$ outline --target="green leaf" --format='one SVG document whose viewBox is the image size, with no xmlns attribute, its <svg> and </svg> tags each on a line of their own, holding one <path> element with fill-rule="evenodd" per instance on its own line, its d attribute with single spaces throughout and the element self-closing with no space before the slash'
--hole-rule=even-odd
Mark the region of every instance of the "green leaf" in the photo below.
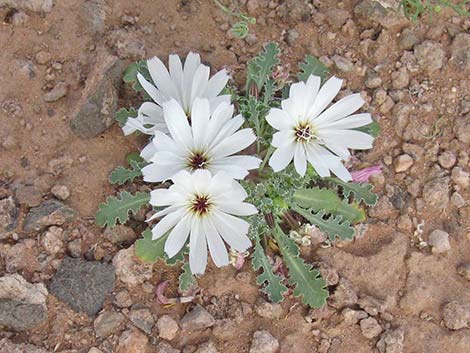
<svg viewBox="0 0 470 353">
<path fill-rule="evenodd" d="M 291 240 L 277 225 L 273 233 L 285 262 L 289 271 L 289 276 L 288 283 L 294 287 L 294 296 L 298 297 L 302 297 L 302 302 L 314 308 L 318 308 L 324 305 L 328 296 L 328 292 L 326 289 L 326 283 L 324 279 L 322 279 L 318 270 L 313 269 L 311 265 L 306 263 L 299 255 L 299 249 L 293 240 Z"/>
<path fill-rule="evenodd" d="M 179 289 L 181 292 L 185 292 L 191 288 L 195 283 L 196 285 L 196 280 L 191 271 L 189 263 L 184 263 L 182 267 L 182 272 L 179 277 Z"/>
<path fill-rule="evenodd" d="M 121 127 L 125 125 L 126 122 L 129 117 L 134 118 L 138 115 L 138 114 L 137 110 L 132 107 L 128 108 L 130 109 L 123 108 L 119 109 L 115 114 L 115 119 Z"/>
<path fill-rule="evenodd" d="M 103 226 L 114 227 L 118 222 L 122 224 L 128 220 L 129 216 L 129 212 L 136 213 L 142 206 L 150 201 L 150 193 L 138 192 L 134 195 L 130 194 L 129 192 L 123 191 L 116 197 L 112 196 L 108 198 L 106 203 L 101 204 L 96 214 L 96 224 L 99 226 Z"/>
<path fill-rule="evenodd" d="M 289 289 L 282 283 L 283 279 L 278 275 L 273 272 L 273 268 L 269 261 L 259 240 L 259 236 L 255 236 L 255 246 L 254 251 L 252 255 L 252 265 L 255 271 L 261 269 L 264 271 L 258 275 L 256 281 L 259 286 L 261 286 L 261 291 L 267 295 L 269 299 L 273 302 L 282 302 L 284 299 L 284 295 Z"/>
<path fill-rule="evenodd" d="M 172 266 L 178 263 L 179 262 L 183 262 L 185 259 L 185 255 L 188 253 L 186 244 L 176 255 L 171 258 L 167 258 L 169 257 L 165 254 L 165 261 L 167 265 Z"/>
<path fill-rule="evenodd" d="M 343 221 L 342 216 L 333 216 L 333 215 L 326 219 L 324 218 L 326 213 L 323 210 L 316 213 L 311 210 L 306 210 L 299 207 L 293 207 L 293 210 L 302 216 L 306 219 L 312 224 L 317 226 L 322 231 L 328 234 L 330 240 L 335 241 L 337 236 L 341 240 L 348 240 L 353 238 L 355 233 L 354 229 L 351 226 L 349 221 Z"/>
<path fill-rule="evenodd" d="M 247 92 L 252 82 L 256 84 L 258 91 L 261 91 L 266 81 L 270 76 L 275 66 L 279 64 L 278 56 L 280 52 L 278 45 L 274 42 L 269 42 L 265 47 L 263 52 L 249 61 L 248 66 Z"/>
<path fill-rule="evenodd" d="M 137 163 L 141 164 L 145 163 L 145 160 L 141 157 L 139 152 L 130 152 L 126 157 L 127 162 L 130 164 L 133 162 L 131 161 L 139 162 Z"/>
<path fill-rule="evenodd" d="M 129 181 L 133 181 L 136 178 L 142 175 L 142 168 L 147 164 L 145 161 L 140 163 L 134 160 L 130 161 L 131 169 L 129 169 L 119 166 L 112 171 L 109 178 L 111 184 L 115 184 L 122 185 Z"/>
<path fill-rule="evenodd" d="M 233 25 L 231 30 L 234 36 L 240 39 L 244 39 L 248 34 L 249 30 L 248 26 L 248 22 L 245 20 L 241 20 Z"/>
<path fill-rule="evenodd" d="M 137 73 L 140 73 L 147 81 L 152 82 L 150 74 L 147 66 L 147 62 L 145 60 L 141 60 L 134 63 L 128 66 L 124 72 L 123 79 L 126 83 L 131 83 L 134 90 L 138 91 L 142 91 L 143 89 L 139 82 L 137 78 Z"/>
<path fill-rule="evenodd" d="M 142 234 L 142 239 L 136 240 L 135 251 L 135 255 L 144 262 L 153 263 L 159 258 L 164 258 L 164 245 L 168 234 L 165 235 L 156 240 L 152 240 L 152 233 L 150 229 L 146 229 Z"/>
<path fill-rule="evenodd" d="M 322 81 L 325 81 L 329 73 L 328 67 L 323 64 L 320 60 L 315 57 L 311 55 L 306 55 L 303 62 L 299 64 L 300 71 L 297 76 L 300 81 L 306 82 L 310 75 L 315 75 L 321 77 Z"/>
<path fill-rule="evenodd" d="M 375 121 L 373 121 L 373 122 L 369 124 L 355 129 L 356 130 L 366 133 L 374 137 L 374 138 L 378 136 L 379 135 L 381 130 L 379 124 Z"/>
<path fill-rule="evenodd" d="M 328 178 L 328 182 L 329 181 L 341 187 L 344 197 L 349 198 L 351 195 L 355 201 L 359 203 L 363 201 L 366 205 L 370 206 L 374 206 L 377 202 L 378 196 L 371 191 L 373 187 L 372 185 L 367 183 L 363 183 L 345 182 L 337 178 Z"/>
<path fill-rule="evenodd" d="M 312 188 L 304 188 L 298 189 L 294 195 L 294 200 L 299 206 L 307 209 L 311 209 L 315 212 L 323 210 L 327 213 L 331 213 L 343 216 L 344 219 L 348 220 L 352 223 L 356 223 L 365 220 L 365 211 L 355 203 L 349 204 L 347 200 L 343 200 L 338 196 L 336 192 L 326 189 L 321 189 L 317 187 Z"/>
</svg>

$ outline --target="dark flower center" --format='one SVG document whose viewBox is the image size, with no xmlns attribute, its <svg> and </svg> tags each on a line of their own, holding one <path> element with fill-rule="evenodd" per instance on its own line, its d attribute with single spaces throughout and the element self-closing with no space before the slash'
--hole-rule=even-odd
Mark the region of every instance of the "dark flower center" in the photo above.
<svg viewBox="0 0 470 353">
<path fill-rule="evenodd" d="M 207 159 L 203 154 L 199 153 L 194 153 L 190 158 L 189 163 L 188 163 L 190 168 L 193 170 L 200 169 L 205 169 L 207 163 Z"/>
<path fill-rule="evenodd" d="M 299 142 L 307 142 L 312 138 L 314 138 L 314 135 L 311 126 L 306 124 L 301 124 L 295 129 L 295 133 L 296 139 Z"/>
<path fill-rule="evenodd" d="M 199 215 L 203 215 L 207 213 L 210 209 L 211 203 L 209 197 L 206 195 L 197 195 L 193 201 L 192 200 L 191 210 L 195 213 Z"/>
</svg>

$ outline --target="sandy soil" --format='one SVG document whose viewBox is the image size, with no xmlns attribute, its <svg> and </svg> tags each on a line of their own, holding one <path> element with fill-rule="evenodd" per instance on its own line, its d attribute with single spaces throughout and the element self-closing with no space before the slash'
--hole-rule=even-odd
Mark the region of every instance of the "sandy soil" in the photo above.
<svg viewBox="0 0 470 353">
<path fill-rule="evenodd" d="M 36 12 L 24 7 L 28 1 L 0 1 L 0 18 L 4 21 L 0 26 L 0 200 L 13 196 L 18 206 L 18 221 L 13 230 L 0 232 L 0 275 L 17 272 L 30 282 L 48 285 L 65 255 L 73 255 L 71 242 L 81 239 L 77 256 L 110 263 L 118 252 L 129 247 L 138 235 L 138 228 L 125 243 L 113 243 L 93 221 L 98 205 L 117 190 L 107 182 L 110 171 L 125 161 L 126 155 L 143 145 L 144 137 L 124 137 L 116 123 L 90 139 L 75 135 L 69 124 L 87 84 L 108 76 L 90 77 L 101 52 L 117 56 L 123 65 L 155 55 L 164 58 L 171 53 L 185 54 L 190 50 L 199 52 L 214 70 L 226 65 L 233 71 L 235 82 L 242 83 L 247 61 L 269 41 L 277 41 L 281 45 L 283 62 L 290 64 L 292 72 L 305 54 L 313 54 L 329 64 L 332 73 L 345 79 L 344 91 L 359 91 L 368 99 L 368 108 L 383 130 L 372 151 L 356 154 L 353 169 L 383 164 L 383 175 L 372 179 L 381 201 L 370 211 L 364 237 L 335 247 L 302 249 L 306 258 L 321 265 L 329 281 L 331 297 L 326 308 L 310 311 L 293 298 L 287 298 L 280 308 L 264 303 L 248 261 L 240 272 L 232 268 L 217 270 L 212 264 L 199 281 L 201 292 L 197 299 L 215 319 L 215 326 L 199 331 L 181 330 L 169 342 L 177 352 L 213 352 L 201 344 L 211 341 L 220 353 L 249 352 L 254 331 L 267 330 L 279 342 L 278 352 L 287 353 L 399 353 L 470 353 L 470 286 L 470 271 L 463 266 L 470 263 L 469 149 L 470 137 L 470 21 L 447 11 L 414 24 L 396 14 L 385 12 L 397 5 L 395 1 L 343 1 L 259 0 L 239 1 L 242 10 L 257 18 L 246 41 L 232 37 L 229 18 L 209 0 L 133 0 L 58 0 L 49 12 Z M 0 324 L 0 339 L 5 338 L 2 353 L 35 352 L 26 342 L 50 352 L 164 352 L 156 325 L 144 334 L 130 318 L 137 307 L 145 307 L 156 320 L 167 313 L 179 322 L 192 304 L 180 304 L 166 309 L 156 303 L 154 289 L 162 280 L 171 280 L 168 296 L 175 295 L 178 270 L 156 263 L 142 282 L 133 285 L 122 281 L 119 273 L 111 296 L 106 299 L 103 312 L 118 311 L 125 318 L 107 337 L 97 337 L 95 316 L 76 312 L 49 292 L 47 299 L 47 319 L 32 329 L 17 332 Z M 60 225 L 63 231 L 62 247 L 52 254 L 42 240 L 46 231 L 24 231 L 24 218 L 31 208 L 55 197 L 50 190 L 55 185 L 65 185 L 71 194 L 64 202 L 79 214 L 74 220 Z M 118 96 L 118 106 L 138 105 L 140 98 L 122 83 Z M 45 94 L 62 82 L 67 86 L 66 94 L 51 103 L 44 100 Z M 439 244 L 429 236 L 435 229 L 449 233 L 449 245 L 441 237 Z M 125 305 L 116 304 L 116 294 L 128 292 L 131 301 Z M 140 185 L 130 185 L 125 188 L 135 191 Z M 360 323 L 350 317 L 364 315 Z M 453 301 L 459 308 L 445 307 Z"/>
</svg>

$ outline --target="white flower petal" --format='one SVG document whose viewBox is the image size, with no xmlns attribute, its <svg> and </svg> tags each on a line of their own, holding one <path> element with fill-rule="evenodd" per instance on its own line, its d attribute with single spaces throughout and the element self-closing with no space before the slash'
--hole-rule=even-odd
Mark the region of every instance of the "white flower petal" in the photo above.
<svg viewBox="0 0 470 353">
<path fill-rule="evenodd" d="M 298 173 L 303 177 L 305 175 L 307 167 L 307 162 L 306 153 L 302 144 L 298 143 L 296 146 L 296 148 L 294 156 L 294 165 L 297 172 Z"/>
<path fill-rule="evenodd" d="M 226 70 L 224 69 L 215 74 L 209 81 L 206 89 L 205 96 L 209 98 L 211 98 L 215 97 L 223 90 L 227 83 L 229 79 L 229 75 L 228 75 Z"/>
<path fill-rule="evenodd" d="M 328 151 L 320 146 L 315 144 L 310 144 L 312 145 L 307 146 L 306 151 L 308 160 L 311 164 L 320 177 L 330 177 L 330 170 L 329 165 L 333 162 L 336 157 Z"/>
<path fill-rule="evenodd" d="M 244 119 L 241 115 L 237 115 L 225 123 L 223 127 L 222 125 L 216 133 L 215 131 L 215 137 L 209 138 L 210 134 L 207 139 L 210 143 L 208 149 L 211 150 L 215 146 L 219 145 L 223 140 L 229 137 L 235 133 L 244 123 Z"/>
<path fill-rule="evenodd" d="M 221 95 L 216 97 L 210 98 L 210 102 L 211 112 L 214 112 L 220 104 L 230 104 L 231 102 L 231 96 L 229 95 Z"/>
<path fill-rule="evenodd" d="M 331 165 L 331 169 L 334 174 L 340 179 L 345 182 L 351 181 L 352 179 L 352 177 L 350 173 L 339 160 L 337 163 Z"/>
<path fill-rule="evenodd" d="M 251 204 L 243 202 L 218 202 L 217 205 L 219 210 L 225 213 L 237 216 L 247 216 L 256 214 L 258 211 L 255 206 Z"/>
<path fill-rule="evenodd" d="M 169 73 L 167 69 L 161 60 L 157 56 L 147 60 L 147 65 L 148 69 L 153 81 L 160 91 L 166 92 L 169 97 L 176 99 L 181 99 L 178 92 L 177 88 L 171 78 Z"/>
<path fill-rule="evenodd" d="M 181 170 L 181 166 L 177 164 L 169 166 L 169 165 L 163 167 L 154 163 L 152 163 L 142 168 L 143 180 L 147 182 L 161 182 L 170 179 L 177 173 Z"/>
<path fill-rule="evenodd" d="M 157 151 L 167 151 L 171 152 L 176 155 L 180 156 L 184 156 L 185 154 L 185 147 L 177 144 L 167 135 L 159 131 L 155 131 L 155 136 L 152 141 Z"/>
<path fill-rule="evenodd" d="M 325 146 L 326 147 L 332 152 L 337 155 L 342 159 L 344 160 L 348 160 L 350 156 L 350 153 L 347 147 L 343 145 L 340 144 L 342 143 L 338 141 L 333 139 L 327 139 L 323 141 Z"/>
<path fill-rule="evenodd" d="M 372 148 L 374 138 L 367 134 L 360 131 L 352 130 L 326 129 L 322 129 L 318 131 L 318 137 L 325 140 L 336 140 L 338 144 L 340 144 L 346 147 L 353 149 L 368 149 Z"/>
<path fill-rule="evenodd" d="M 154 85 L 149 82 L 139 73 L 137 73 L 137 78 L 139 82 L 144 89 L 149 95 L 157 104 L 162 105 L 164 101 L 168 100 L 168 96 L 161 93 Z"/>
<path fill-rule="evenodd" d="M 191 101 L 195 101 L 193 100 L 200 94 L 206 91 L 210 74 L 210 68 L 204 65 L 200 65 L 196 71 L 194 75 L 192 84 L 191 89 Z"/>
<path fill-rule="evenodd" d="M 183 217 L 173 229 L 166 240 L 164 247 L 164 250 L 168 256 L 170 258 L 174 257 L 181 250 L 185 244 L 188 238 L 190 232 L 191 226 L 191 215 L 187 214 L 183 216 Z"/>
<path fill-rule="evenodd" d="M 196 275 L 203 274 L 205 270 L 207 263 L 207 249 L 206 238 L 203 231 L 201 222 L 194 218 L 191 226 L 190 241 L 189 261 L 190 265 L 191 272 Z"/>
<path fill-rule="evenodd" d="M 334 98 L 339 92 L 341 88 L 343 81 L 333 76 L 323 85 L 319 91 L 317 96 L 313 105 L 309 110 L 307 115 L 311 119 L 315 118 L 321 112 L 331 103 Z"/>
<path fill-rule="evenodd" d="M 278 130 L 280 130 L 291 129 L 294 125 L 294 121 L 291 119 L 289 117 L 283 110 L 276 108 L 271 108 L 267 116 L 266 117 L 267 122 L 274 128 Z"/>
<path fill-rule="evenodd" d="M 253 156 L 243 155 L 237 155 L 235 156 L 230 156 L 219 159 L 214 164 L 219 167 L 232 165 L 241 167 L 245 170 L 252 170 L 258 168 L 263 160 Z"/>
<path fill-rule="evenodd" d="M 227 250 L 220 236 L 215 227 L 209 218 L 205 217 L 202 221 L 202 226 L 208 245 L 209 250 L 212 258 L 216 266 L 220 267 L 228 265 L 229 261 Z"/>
<path fill-rule="evenodd" d="M 360 94 L 352 94 L 341 99 L 341 100 L 334 104 L 321 114 L 314 120 L 315 126 L 320 127 L 344 118 L 350 115 L 359 109 L 365 102 Z"/>
<path fill-rule="evenodd" d="M 224 241 L 228 243 L 230 247 L 240 252 L 244 252 L 251 246 L 251 242 L 247 235 L 249 227 L 248 222 L 236 217 L 220 212 L 215 212 L 211 218 L 217 230 L 224 240 Z"/>
<path fill-rule="evenodd" d="M 153 138 L 142 150 L 140 154 L 140 155 L 145 161 L 149 162 L 153 156 L 157 151 L 157 150 L 153 141 Z"/>
<path fill-rule="evenodd" d="M 185 113 L 181 107 L 176 100 L 172 100 L 163 104 L 163 108 L 165 120 L 171 135 L 175 142 L 189 150 L 192 148 L 193 142 L 193 138 L 190 126 L 187 118 Z"/>
<path fill-rule="evenodd" d="M 279 148 L 275 150 L 272 156 L 270 157 L 269 164 L 274 171 L 277 172 L 284 169 L 292 160 L 294 156 L 296 145 L 295 143 L 291 143 Z"/>
<path fill-rule="evenodd" d="M 246 148 L 252 144 L 256 140 L 256 136 L 251 128 L 239 130 L 239 131 L 223 140 L 216 146 L 210 151 L 214 156 L 219 157 L 225 157 L 240 151 Z"/>
<path fill-rule="evenodd" d="M 321 82 L 321 77 L 313 75 L 310 75 L 306 83 L 306 89 L 308 93 L 307 107 L 313 105 L 318 94 L 320 88 Z"/>
<path fill-rule="evenodd" d="M 162 189 L 155 189 L 150 192 L 150 204 L 157 207 L 168 206 L 173 204 L 177 202 L 177 200 L 182 201 L 183 201 L 182 197 L 177 193 L 173 192 L 172 190 L 166 189 L 160 188 Z"/>
<path fill-rule="evenodd" d="M 191 114 L 191 125 L 193 133 L 194 143 L 194 149 L 203 149 L 206 144 L 206 139 L 207 131 L 209 123 L 210 111 L 209 101 L 206 99 L 202 99 L 196 98 L 193 103 Z"/>
<path fill-rule="evenodd" d="M 179 56 L 177 55 L 171 54 L 173 55 L 169 55 L 169 70 L 172 81 L 176 83 L 179 92 L 181 93 L 182 91 L 183 69 L 181 61 Z"/>
<path fill-rule="evenodd" d="M 276 132 L 273 136 L 272 143 L 271 141 L 272 146 L 279 148 L 285 145 L 293 143 L 295 140 L 295 131 L 291 129 L 287 130 L 283 130 Z"/>
<path fill-rule="evenodd" d="M 369 113 L 363 113 L 351 115 L 331 123 L 322 124 L 322 128 L 333 129 L 351 129 L 361 127 L 369 124 L 373 121 Z"/>
<path fill-rule="evenodd" d="M 155 240 L 159 238 L 168 232 L 171 228 L 175 226 L 177 222 L 181 219 L 181 217 L 185 211 L 185 210 L 181 209 L 179 210 L 174 212 L 167 215 L 163 218 L 153 227 L 152 232 L 152 240 Z"/>
</svg>

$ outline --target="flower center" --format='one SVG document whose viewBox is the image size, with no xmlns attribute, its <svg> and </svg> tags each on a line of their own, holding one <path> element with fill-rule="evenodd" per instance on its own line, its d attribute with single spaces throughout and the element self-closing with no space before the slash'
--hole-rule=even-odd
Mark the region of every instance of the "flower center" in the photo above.
<svg viewBox="0 0 470 353">
<path fill-rule="evenodd" d="M 314 132 L 312 126 L 308 124 L 303 123 L 296 127 L 295 132 L 295 136 L 297 141 L 300 142 L 307 142 L 311 140 L 313 138 L 315 138 Z"/>
<path fill-rule="evenodd" d="M 188 164 L 189 168 L 193 169 L 191 170 L 201 169 L 205 169 L 206 166 L 208 161 L 206 157 L 201 153 L 193 153 L 190 158 Z"/>
<path fill-rule="evenodd" d="M 209 212 L 212 205 L 211 200 L 210 202 L 209 196 L 205 195 L 195 195 L 195 197 L 192 201 L 190 207 L 191 211 L 200 216 L 207 214 Z"/>
</svg>

